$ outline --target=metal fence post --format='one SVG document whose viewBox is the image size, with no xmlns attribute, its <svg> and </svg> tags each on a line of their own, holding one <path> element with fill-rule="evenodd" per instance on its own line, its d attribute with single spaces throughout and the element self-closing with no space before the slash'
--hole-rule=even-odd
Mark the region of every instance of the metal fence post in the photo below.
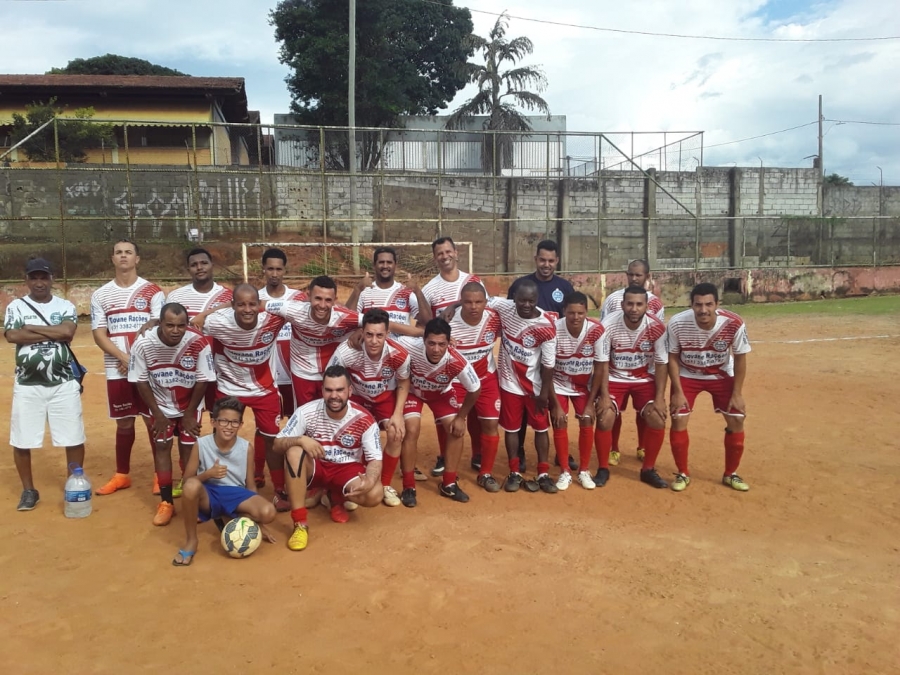
<svg viewBox="0 0 900 675">
<path fill-rule="evenodd" d="M 261 239 L 264 240 L 267 238 L 267 231 L 265 219 L 263 200 L 263 172 L 262 168 L 263 164 L 262 157 L 262 123 L 256 126 L 257 133 L 258 165 L 258 177 L 259 185 L 258 210 L 260 230 Z"/>
<path fill-rule="evenodd" d="M 443 151 L 441 133 L 441 129 L 437 129 L 437 157 L 438 167 L 437 186 L 438 226 L 438 237 L 443 236 L 443 199 L 442 184 L 443 162 Z"/>
<path fill-rule="evenodd" d="M 130 157 L 128 134 L 128 124 L 126 121 L 123 126 L 123 133 L 125 150 L 126 170 L 126 186 L 128 197 L 129 225 L 129 237 L 133 239 L 137 239 L 136 232 L 135 214 L 131 176 Z"/>
<path fill-rule="evenodd" d="M 67 247 L 66 237 L 65 214 L 64 190 L 59 138 L 58 121 L 54 116 L 53 125 L 55 156 L 56 164 L 60 225 L 61 264 L 64 290 L 67 295 L 68 292 Z"/>
<path fill-rule="evenodd" d="M 328 274 L 328 263 L 329 259 L 327 246 L 328 236 L 328 205 L 326 175 L 325 152 L 325 142 L 324 127 L 319 127 L 320 135 L 320 150 L 319 150 L 322 193 L 323 247 L 323 257 L 325 274 Z"/>
</svg>

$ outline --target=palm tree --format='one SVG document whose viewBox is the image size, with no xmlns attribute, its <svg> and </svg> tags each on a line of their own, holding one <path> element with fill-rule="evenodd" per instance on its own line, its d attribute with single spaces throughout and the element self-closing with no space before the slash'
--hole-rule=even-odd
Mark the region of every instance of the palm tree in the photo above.
<svg viewBox="0 0 900 675">
<path fill-rule="evenodd" d="M 467 63 L 469 82 L 478 85 L 478 93 L 452 113 L 446 124 L 447 129 L 462 129 L 466 118 L 478 115 L 488 115 L 482 127 L 487 131 L 516 132 L 530 132 L 532 125 L 516 106 L 532 111 L 536 110 L 550 117 L 549 104 L 538 94 L 528 88 L 543 92 L 547 85 L 546 77 L 540 67 L 526 66 L 515 67 L 525 56 L 533 53 L 533 42 L 526 36 L 507 39 L 508 16 L 505 11 L 498 18 L 487 39 L 473 34 L 473 47 L 483 55 L 484 64 Z M 515 133 L 484 134 L 481 156 L 485 171 L 499 176 L 504 167 L 511 166 Z M 507 62 L 513 67 L 506 70 L 500 70 Z"/>
</svg>

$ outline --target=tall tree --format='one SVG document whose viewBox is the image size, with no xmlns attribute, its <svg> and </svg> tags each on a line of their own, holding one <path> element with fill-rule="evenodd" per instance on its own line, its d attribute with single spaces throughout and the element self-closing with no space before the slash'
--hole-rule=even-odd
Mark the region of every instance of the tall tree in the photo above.
<svg viewBox="0 0 900 675">
<path fill-rule="evenodd" d="M 449 0 L 440 3 L 402 0 L 357 0 L 356 103 L 356 124 L 363 127 L 397 127 L 401 115 L 435 115 L 466 83 L 466 62 L 473 52 L 470 37 L 473 27 L 468 9 L 454 7 Z M 286 80 L 292 99 L 292 112 L 301 124 L 346 127 L 348 120 L 348 5 L 346 0 L 282 0 L 270 14 L 276 38 L 281 43 L 279 60 L 293 70 Z M 376 167 L 382 156 L 378 132 L 357 135 L 362 141 L 362 167 Z M 332 134 L 330 162 L 334 168 L 347 168 L 347 147 L 343 135 Z"/>
<path fill-rule="evenodd" d="M 832 186 L 854 186 L 853 182 L 846 177 L 836 173 L 828 174 L 824 179 L 824 184 Z"/>
<path fill-rule="evenodd" d="M 185 76 L 186 74 L 171 68 L 158 65 L 142 59 L 111 54 L 84 59 L 72 59 L 64 68 L 53 68 L 46 74 L 97 75 L 151 75 L 174 76 Z"/>
<path fill-rule="evenodd" d="M 469 82 L 478 86 L 478 93 L 462 105 L 449 117 L 446 126 L 450 129 L 464 128 L 466 119 L 478 115 L 487 115 L 483 128 L 488 131 L 527 132 L 532 130 L 531 123 L 516 106 L 551 116 L 549 105 L 539 94 L 546 89 L 547 80 L 539 66 L 516 66 L 520 61 L 533 53 L 533 42 L 526 36 L 507 39 L 508 17 L 505 12 L 499 16 L 487 38 L 472 36 L 475 49 L 481 52 L 484 64 L 468 63 Z M 482 146 L 482 165 L 485 171 L 499 175 L 504 167 L 511 166 L 513 149 L 516 134 L 486 134 Z M 504 70 L 506 64 L 512 67 Z"/>
<path fill-rule="evenodd" d="M 77 120 L 56 122 L 57 130 L 54 134 L 54 125 L 50 124 L 20 146 L 31 161 L 51 162 L 56 161 L 56 138 L 59 142 L 59 159 L 63 162 L 85 162 L 87 158 L 86 150 L 99 148 L 104 145 L 111 148 L 116 144 L 112 125 L 103 123 L 93 123 L 89 121 L 95 113 L 94 108 L 81 108 L 74 110 L 66 116 Z M 13 129 L 11 135 L 13 145 L 30 135 L 55 117 L 65 115 L 65 110 L 55 107 L 56 99 L 52 98 L 46 103 L 36 103 L 26 107 L 26 116 L 13 112 Z"/>
</svg>

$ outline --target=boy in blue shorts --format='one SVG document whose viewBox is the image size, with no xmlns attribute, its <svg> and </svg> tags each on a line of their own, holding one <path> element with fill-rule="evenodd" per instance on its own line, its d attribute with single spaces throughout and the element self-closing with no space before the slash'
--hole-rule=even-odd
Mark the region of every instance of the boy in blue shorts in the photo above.
<svg viewBox="0 0 900 675">
<path fill-rule="evenodd" d="M 171 563 L 176 566 L 187 566 L 191 564 L 198 545 L 197 524 L 212 519 L 245 515 L 259 524 L 263 538 L 271 543 L 276 541 L 265 526 L 276 518 L 275 505 L 256 493 L 254 475 L 254 456 L 249 450 L 249 443 L 238 435 L 245 406 L 236 397 L 226 397 L 215 401 L 211 415 L 214 433 L 199 438 L 185 467 L 182 502 L 186 541 Z"/>
</svg>

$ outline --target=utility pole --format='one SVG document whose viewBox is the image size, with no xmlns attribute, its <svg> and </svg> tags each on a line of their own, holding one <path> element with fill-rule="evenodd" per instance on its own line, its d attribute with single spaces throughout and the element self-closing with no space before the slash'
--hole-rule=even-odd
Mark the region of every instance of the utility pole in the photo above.
<svg viewBox="0 0 900 675">
<path fill-rule="evenodd" d="M 356 182 L 356 168 L 357 160 L 355 128 L 356 124 L 355 113 L 355 76 L 356 54 L 356 0 L 349 0 L 349 26 L 348 37 L 349 41 L 348 90 L 348 112 L 349 172 L 350 187 L 349 191 L 351 226 L 351 241 L 355 244 L 359 244 L 359 225 L 357 221 Z M 359 246 L 352 246 L 353 272 L 357 275 L 360 271 L 359 254 Z"/>
<path fill-rule="evenodd" d="M 818 174 L 818 192 L 819 214 L 820 216 L 824 214 L 824 169 L 823 146 L 823 98 L 821 94 L 818 97 L 818 166 L 819 170 Z"/>
</svg>

